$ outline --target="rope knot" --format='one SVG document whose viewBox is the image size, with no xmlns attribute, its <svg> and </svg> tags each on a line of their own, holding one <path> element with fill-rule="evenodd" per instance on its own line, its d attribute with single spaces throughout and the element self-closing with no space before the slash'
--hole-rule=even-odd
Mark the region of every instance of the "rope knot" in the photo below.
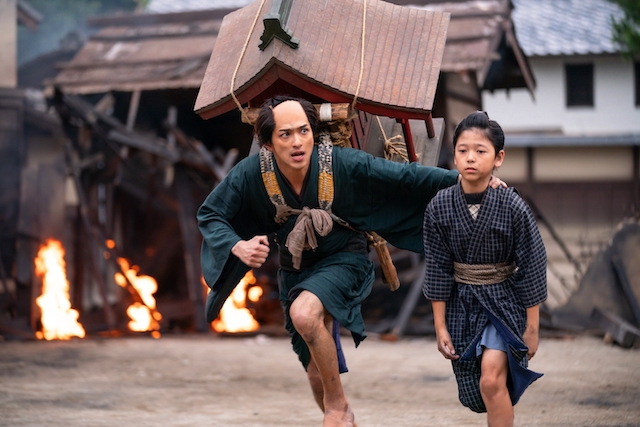
<svg viewBox="0 0 640 427">
<path fill-rule="evenodd" d="M 291 209 L 291 213 L 298 214 L 298 217 L 292 230 L 287 237 L 285 245 L 292 254 L 293 266 L 295 269 L 299 269 L 301 264 L 303 250 L 314 250 L 318 247 L 316 233 L 322 237 L 328 235 L 331 231 L 333 227 L 333 221 L 329 213 L 321 209 L 312 209 L 304 206 L 302 210 L 297 210 Z"/>
</svg>

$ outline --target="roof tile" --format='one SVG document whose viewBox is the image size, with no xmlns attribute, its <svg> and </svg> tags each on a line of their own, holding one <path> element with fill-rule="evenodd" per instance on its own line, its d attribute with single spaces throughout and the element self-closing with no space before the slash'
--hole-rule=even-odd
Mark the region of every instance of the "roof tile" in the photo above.
<svg viewBox="0 0 640 427">
<path fill-rule="evenodd" d="M 617 19 L 625 16 L 618 5 L 606 0 L 513 0 L 515 9 L 512 14 L 518 39 L 525 53 L 530 56 L 581 55 L 592 54 L 615 53 L 619 52 L 619 48 L 612 40 L 611 16 Z"/>
</svg>

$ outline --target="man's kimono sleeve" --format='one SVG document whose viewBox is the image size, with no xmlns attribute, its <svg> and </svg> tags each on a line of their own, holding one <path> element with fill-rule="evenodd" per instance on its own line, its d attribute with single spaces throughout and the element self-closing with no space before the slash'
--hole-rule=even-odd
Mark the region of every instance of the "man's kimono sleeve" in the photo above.
<svg viewBox="0 0 640 427">
<path fill-rule="evenodd" d="M 424 217 L 423 235 L 426 269 L 423 287 L 423 293 L 427 299 L 439 301 L 448 301 L 454 283 L 453 270 L 453 261 L 451 251 L 449 246 L 443 239 L 444 234 L 439 230 L 438 225 L 435 219 L 434 209 L 434 202 L 427 206 Z"/>
<path fill-rule="evenodd" d="M 545 301 L 547 297 L 547 283 L 546 272 L 547 260 L 545 248 L 534 218 L 528 206 L 515 192 L 512 201 L 513 223 L 515 238 L 515 261 L 517 269 L 512 276 L 514 286 L 519 297 L 525 307 L 532 307 Z"/>
<path fill-rule="evenodd" d="M 250 268 L 241 263 L 231 252 L 232 247 L 242 239 L 232 223 L 242 208 L 243 204 L 242 189 L 237 187 L 237 183 L 243 181 L 236 178 L 237 171 L 232 171 L 214 190 L 205 200 L 197 212 L 198 225 L 203 237 L 201 256 L 202 271 L 205 281 L 211 289 L 215 289 L 223 285 L 218 281 L 227 278 L 236 284 Z"/>
<path fill-rule="evenodd" d="M 424 166 L 417 163 L 403 164 L 375 157 L 359 150 L 334 148 L 334 173 L 337 184 L 334 206 L 334 213 L 344 219 L 356 229 L 366 231 L 375 231 L 395 247 L 419 253 L 423 252 L 422 235 L 422 221 L 426 206 L 439 190 L 455 185 L 459 175 L 457 171 L 451 171 L 441 168 Z"/>
</svg>

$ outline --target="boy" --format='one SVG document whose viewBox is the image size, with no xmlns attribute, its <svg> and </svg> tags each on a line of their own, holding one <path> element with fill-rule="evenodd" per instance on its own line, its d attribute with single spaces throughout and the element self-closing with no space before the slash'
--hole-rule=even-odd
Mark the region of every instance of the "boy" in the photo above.
<svg viewBox="0 0 640 427">
<path fill-rule="evenodd" d="M 426 269 L 423 293 L 432 303 L 438 348 L 444 357 L 451 360 L 458 384 L 460 402 L 475 412 L 487 412 L 488 425 L 492 427 L 513 426 L 513 407 L 529 384 L 542 376 L 527 369 L 528 360 L 535 354 L 538 346 L 539 306 L 547 297 L 546 274 L 546 252 L 531 211 L 513 188 L 491 188 L 488 184 L 493 172 L 504 160 L 504 134 L 500 126 L 483 112 L 476 112 L 465 118 L 456 128 L 453 140 L 455 165 L 461 176 L 460 184 L 440 191 L 426 208 L 423 229 Z"/>
</svg>

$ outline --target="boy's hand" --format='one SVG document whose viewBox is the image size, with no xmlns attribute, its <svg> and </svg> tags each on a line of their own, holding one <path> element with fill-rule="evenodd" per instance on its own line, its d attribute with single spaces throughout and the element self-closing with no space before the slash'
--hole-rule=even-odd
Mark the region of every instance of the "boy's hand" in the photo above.
<svg viewBox="0 0 640 427">
<path fill-rule="evenodd" d="M 529 360 L 534 356 L 537 351 L 539 342 L 539 337 L 537 328 L 531 325 L 527 325 L 527 327 L 523 335 L 523 339 L 528 348 L 528 356 Z"/>
<path fill-rule="evenodd" d="M 460 356 L 456 354 L 454 347 L 453 347 L 450 334 L 445 330 L 437 333 L 436 337 L 437 341 L 438 349 L 443 356 L 447 359 L 452 360 L 457 360 Z"/>
</svg>

